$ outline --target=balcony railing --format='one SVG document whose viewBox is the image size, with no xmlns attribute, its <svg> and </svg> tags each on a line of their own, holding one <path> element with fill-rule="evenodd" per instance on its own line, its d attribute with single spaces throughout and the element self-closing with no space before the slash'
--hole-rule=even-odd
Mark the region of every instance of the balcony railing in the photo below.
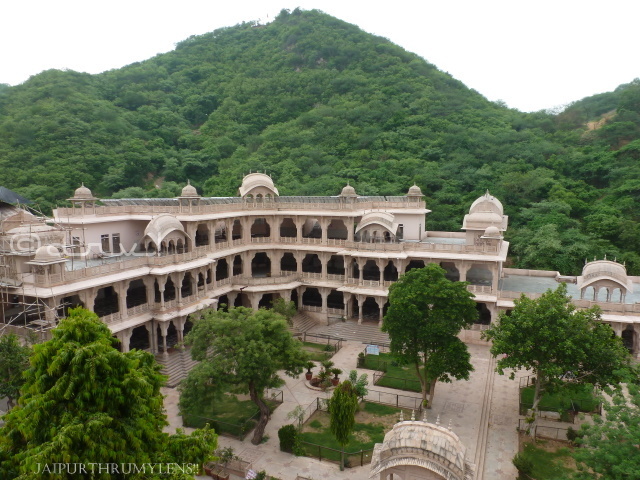
<svg viewBox="0 0 640 480">
<path fill-rule="evenodd" d="M 303 211 L 307 210 L 334 211 L 350 211 L 359 212 L 374 209 L 425 209 L 425 202 L 364 201 L 352 203 L 332 203 L 316 202 L 310 203 L 293 201 L 288 202 L 281 198 L 279 202 L 245 202 L 186 206 L 168 205 L 134 205 L 112 206 L 99 206 L 85 209 L 85 215 L 95 214 L 100 216 L 109 215 L 142 215 L 167 213 L 174 214 L 209 214 L 233 212 L 270 211 L 285 211 L 292 210 Z M 84 215 L 81 208 L 63 208 L 57 208 L 57 217 L 62 218 L 80 216 Z"/>
</svg>

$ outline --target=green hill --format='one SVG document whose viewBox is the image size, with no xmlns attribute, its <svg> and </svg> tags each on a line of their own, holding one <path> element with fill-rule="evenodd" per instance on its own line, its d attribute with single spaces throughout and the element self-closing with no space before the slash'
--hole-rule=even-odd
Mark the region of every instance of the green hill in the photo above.
<svg viewBox="0 0 640 480">
<path fill-rule="evenodd" d="M 402 195 L 415 181 L 427 196 L 430 229 L 460 229 L 462 217 L 472 200 L 488 189 L 503 201 L 511 218 L 510 236 L 514 265 L 578 272 L 585 257 L 608 255 L 626 260 L 631 273 L 640 273 L 638 216 L 633 206 L 640 191 L 638 161 L 638 82 L 622 86 L 617 91 L 577 102 L 560 115 L 522 113 L 489 101 L 423 59 L 385 40 L 320 12 L 283 11 L 270 25 L 258 26 L 248 23 L 187 39 L 170 52 L 99 76 L 51 70 L 41 73 L 18 87 L 0 88 L 0 184 L 38 202 L 45 210 L 69 196 L 82 181 L 100 196 L 175 196 L 188 178 L 204 195 L 234 195 L 244 173 L 257 170 L 270 172 L 283 195 L 337 194 L 348 180 L 361 195 Z M 609 116 L 590 131 L 587 122 L 598 122 L 604 113 Z"/>
</svg>

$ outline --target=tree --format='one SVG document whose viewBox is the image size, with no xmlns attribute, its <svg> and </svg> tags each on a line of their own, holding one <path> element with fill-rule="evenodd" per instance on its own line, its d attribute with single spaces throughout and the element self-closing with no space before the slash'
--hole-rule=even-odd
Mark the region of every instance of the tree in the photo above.
<svg viewBox="0 0 640 480">
<path fill-rule="evenodd" d="M 466 288 L 466 282 L 452 282 L 446 279 L 444 270 L 436 264 L 430 264 L 423 268 L 410 270 L 389 288 L 389 307 L 383 321 L 382 330 L 389 333 L 391 353 L 401 362 L 414 365 L 421 384 L 423 405 L 427 405 L 427 388 L 429 388 L 429 401 L 432 402 L 437 381 L 451 382 L 452 378 L 466 380 L 473 369 L 467 347 L 457 336 L 461 329 L 472 324 L 478 315 L 473 296 Z"/>
<path fill-rule="evenodd" d="M 19 398 L 20 389 L 24 382 L 23 373 L 29 366 L 28 358 L 31 350 L 29 347 L 22 345 L 19 338 L 14 334 L 8 334 L 4 335 L 0 335 L 0 398 L 6 397 L 9 410 L 13 408 L 15 399 Z"/>
<path fill-rule="evenodd" d="M 189 436 L 180 433 L 170 436 L 162 431 L 167 422 L 163 410 L 163 397 L 159 390 L 165 381 L 152 354 L 142 351 L 120 352 L 115 348 L 118 342 L 93 312 L 79 308 L 70 310 L 68 318 L 61 321 L 50 340 L 34 347 L 30 368 L 25 373 L 25 383 L 17 406 L 4 417 L 6 424 L 0 430 L 0 478 L 71 478 L 72 474 L 46 473 L 43 466 L 59 463 L 72 464 L 131 464 L 188 462 L 200 464 L 210 457 L 217 444 L 217 436 L 208 428 Z M 94 478 L 124 478 L 111 472 L 96 472 Z"/>
<path fill-rule="evenodd" d="M 227 392 L 247 394 L 260 410 L 260 416 L 252 440 L 252 444 L 260 444 L 271 411 L 264 399 L 266 389 L 280 387 L 284 382 L 277 373 L 282 369 L 288 376 L 296 376 L 301 373 L 306 362 L 306 356 L 301 347 L 301 343 L 292 337 L 282 316 L 263 308 L 255 312 L 247 307 L 230 308 L 228 312 L 209 310 L 203 312 L 196 320 L 192 330 L 185 339 L 185 343 L 192 345 L 191 353 L 194 360 L 200 361 L 181 386 L 181 394 L 180 406 L 184 411 L 204 401 L 215 401 L 215 396 Z"/>
<path fill-rule="evenodd" d="M 355 414 L 357 410 L 359 402 L 357 392 L 350 381 L 346 380 L 338 385 L 329 401 L 328 406 L 330 417 L 330 430 L 342 448 L 341 457 L 341 470 L 344 466 L 344 448 L 349 442 L 349 438 L 355 426 Z"/>
<path fill-rule="evenodd" d="M 291 326 L 293 325 L 292 318 L 296 315 L 297 311 L 297 307 L 293 301 L 286 301 L 282 298 L 278 298 L 273 301 L 272 307 L 273 311 L 281 315 L 286 319 L 287 323 Z"/>
<path fill-rule="evenodd" d="M 583 424 L 578 432 L 577 444 L 588 448 L 576 449 L 573 455 L 577 462 L 580 472 L 576 477 L 585 480 L 594 478 L 595 473 L 601 480 L 626 480 L 638 477 L 640 470 L 640 455 L 637 450 L 640 443 L 640 394 L 637 385 L 629 384 L 628 389 L 629 396 L 625 396 L 621 388 L 613 394 L 611 403 L 605 403 L 606 415 L 602 417 L 594 416 L 594 424 Z"/>
<path fill-rule="evenodd" d="M 530 299 L 523 294 L 515 303 L 515 308 L 509 313 L 501 313 L 497 323 L 483 333 L 483 338 L 492 341 L 491 354 L 495 356 L 504 355 L 497 360 L 496 371 L 500 374 L 504 374 L 505 369 L 513 369 L 510 376 L 513 380 L 516 369 L 529 369 L 536 378 L 532 409 L 531 427 L 535 426 L 539 403 L 544 393 L 586 384 L 602 387 L 620 382 L 624 377 L 629 356 L 620 339 L 615 336 L 610 326 L 600 321 L 600 311 L 597 306 L 586 310 L 579 310 L 572 304 L 565 284 L 560 284 L 555 291 L 549 290 L 537 299 Z"/>
</svg>

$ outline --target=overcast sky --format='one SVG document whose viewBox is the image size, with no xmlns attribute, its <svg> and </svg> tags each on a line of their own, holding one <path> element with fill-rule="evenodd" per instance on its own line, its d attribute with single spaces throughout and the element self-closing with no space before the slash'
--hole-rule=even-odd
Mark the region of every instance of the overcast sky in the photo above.
<svg viewBox="0 0 640 480">
<path fill-rule="evenodd" d="M 638 21 L 640 6 L 635 0 L 609 0 L 605 2 L 590 0 L 415 0 L 411 1 L 313 0 L 125 0 L 1 0 L 0 5 L 0 82 L 15 85 L 48 68 L 69 69 L 93 73 L 120 67 L 173 49 L 176 43 L 190 36 L 252 20 L 271 21 L 282 8 L 318 9 L 391 41 L 421 56 L 491 100 L 502 100 L 510 107 L 528 111 L 552 108 L 598 93 L 609 91 L 640 76 Z"/>
</svg>

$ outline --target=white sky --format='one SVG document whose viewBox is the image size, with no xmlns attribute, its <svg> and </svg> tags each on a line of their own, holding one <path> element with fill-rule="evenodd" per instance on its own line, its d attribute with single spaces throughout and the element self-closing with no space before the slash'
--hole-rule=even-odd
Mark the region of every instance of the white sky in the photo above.
<svg viewBox="0 0 640 480">
<path fill-rule="evenodd" d="M 368 0 L 172 0 L 1 0 L 0 5 L 0 83 L 17 84 L 48 68 L 69 69 L 94 73 L 123 66 L 173 49 L 176 43 L 190 36 L 252 20 L 271 21 L 282 8 L 318 9 L 353 24 L 368 32 L 383 36 L 426 59 L 491 100 L 503 100 L 508 106 L 525 111 L 534 111 L 561 105 L 598 93 L 609 91 L 640 76 L 638 29 L 640 6 L 636 0 L 609 0 L 605 2 L 590 0 L 400 0 L 390 1 Z"/>
</svg>

